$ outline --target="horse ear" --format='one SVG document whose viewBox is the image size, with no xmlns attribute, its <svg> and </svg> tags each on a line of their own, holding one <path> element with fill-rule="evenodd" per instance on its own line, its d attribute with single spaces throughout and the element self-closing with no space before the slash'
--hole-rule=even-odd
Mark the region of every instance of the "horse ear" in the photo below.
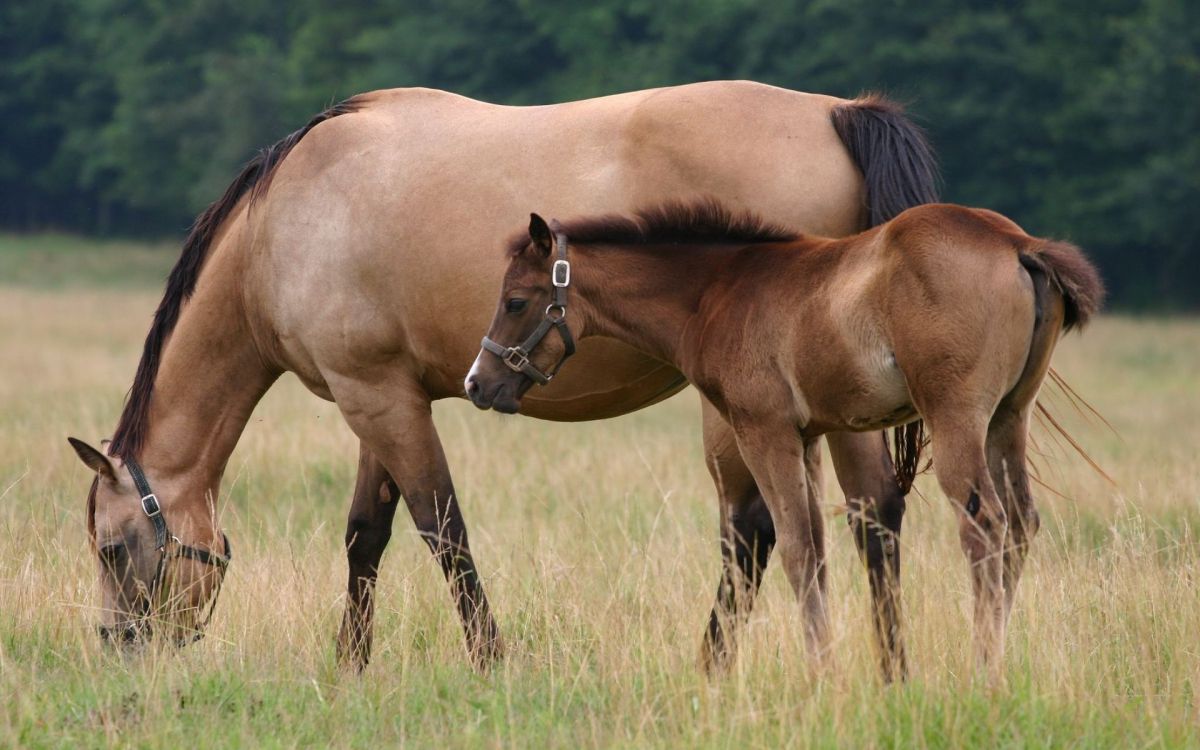
<svg viewBox="0 0 1200 750">
<path fill-rule="evenodd" d="M 553 240 L 550 229 L 546 221 L 539 215 L 531 212 L 530 219 L 529 232 L 530 238 L 534 246 L 540 253 L 544 257 L 548 257 L 552 251 Z"/>
<path fill-rule="evenodd" d="M 110 460 L 105 454 L 81 440 L 69 436 L 68 441 L 82 462 L 91 469 L 106 479 L 116 480 L 116 472 Z"/>
</svg>

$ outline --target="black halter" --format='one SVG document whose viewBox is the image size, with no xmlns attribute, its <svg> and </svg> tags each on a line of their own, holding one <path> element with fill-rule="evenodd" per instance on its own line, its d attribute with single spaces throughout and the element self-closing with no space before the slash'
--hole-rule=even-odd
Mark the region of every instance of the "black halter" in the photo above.
<svg viewBox="0 0 1200 750">
<path fill-rule="evenodd" d="M 496 355 L 512 370 L 524 374 L 541 385 L 549 383 L 558 372 L 567 359 L 575 353 L 575 342 L 565 321 L 568 288 L 570 283 L 571 269 L 567 257 L 567 238 L 563 232 L 555 232 L 557 255 L 551 270 L 551 281 L 553 289 L 552 303 L 547 306 L 543 319 L 531 334 L 519 345 L 506 347 L 485 336 L 481 343 L 483 349 Z M 565 346 L 562 356 L 549 372 L 543 372 L 530 362 L 530 355 L 552 329 L 557 330 Z"/>
<path fill-rule="evenodd" d="M 203 639 L 203 631 L 210 622 L 223 581 L 224 575 L 232 556 L 229 538 L 222 532 L 225 551 L 223 555 L 205 549 L 184 544 L 170 533 L 158 499 L 151 489 L 142 469 L 134 458 L 126 458 L 125 464 L 141 497 L 141 508 L 154 526 L 157 549 L 160 555 L 154 576 L 148 587 L 146 605 L 142 616 L 148 616 L 159 591 L 168 560 L 182 557 L 221 569 L 221 575 L 211 599 L 207 613 L 191 639 L 177 644 L 181 645 Z"/>
</svg>

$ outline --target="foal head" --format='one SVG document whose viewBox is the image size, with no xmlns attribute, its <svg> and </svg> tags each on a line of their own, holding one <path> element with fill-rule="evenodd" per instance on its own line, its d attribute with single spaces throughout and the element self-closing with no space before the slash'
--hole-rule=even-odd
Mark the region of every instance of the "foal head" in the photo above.
<svg viewBox="0 0 1200 750">
<path fill-rule="evenodd" d="M 180 646 L 200 637 L 207 618 L 201 616 L 219 588 L 228 561 L 229 547 L 204 499 L 188 503 L 182 488 L 163 482 L 150 491 L 147 478 L 136 461 L 123 461 L 72 437 L 70 444 L 84 464 L 97 473 L 87 499 L 88 530 L 97 556 L 102 600 L 102 620 L 99 630 L 103 639 L 131 648 L 159 632 Z"/>
<path fill-rule="evenodd" d="M 567 239 L 555 221 L 551 227 L 538 214 L 531 214 L 528 242 L 514 247 L 503 281 L 499 304 L 491 326 L 464 384 L 467 395 L 477 407 L 511 413 L 519 411 L 521 398 L 533 384 L 548 384 L 575 349 L 575 339 L 567 322 L 567 292 L 570 282 L 570 266 L 566 258 Z"/>
</svg>

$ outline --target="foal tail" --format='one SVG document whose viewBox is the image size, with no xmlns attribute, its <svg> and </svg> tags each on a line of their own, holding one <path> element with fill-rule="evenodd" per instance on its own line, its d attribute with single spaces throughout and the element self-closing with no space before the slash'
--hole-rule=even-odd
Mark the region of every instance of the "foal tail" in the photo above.
<svg viewBox="0 0 1200 750">
<path fill-rule="evenodd" d="M 836 105 L 831 112 L 832 124 L 865 179 L 866 216 L 871 227 L 886 222 L 912 206 L 938 201 L 938 169 L 935 155 L 922 129 L 905 116 L 902 106 L 876 93 L 868 93 L 848 102 Z M 907 494 L 917 474 L 922 451 L 928 440 L 921 420 L 893 429 L 893 443 L 895 475 L 902 493 Z"/>
<path fill-rule="evenodd" d="M 1101 307 L 1105 294 L 1103 283 L 1097 270 L 1078 247 L 1066 242 L 1034 239 L 1027 247 L 1019 251 L 1019 262 L 1031 275 L 1042 274 L 1061 295 L 1064 303 L 1063 331 L 1069 331 L 1076 327 L 1082 329 Z M 1041 300 L 1039 300 L 1038 318 L 1041 318 Z"/>
</svg>

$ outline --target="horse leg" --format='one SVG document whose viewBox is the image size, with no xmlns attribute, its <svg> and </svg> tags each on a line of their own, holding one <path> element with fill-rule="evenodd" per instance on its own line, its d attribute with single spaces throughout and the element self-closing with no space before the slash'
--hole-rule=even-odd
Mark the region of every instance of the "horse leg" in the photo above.
<svg viewBox="0 0 1200 750">
<path fill-rule="evenodd" d="M 337 642 L 338 663 L 361 671 L 369 662 L 373 633 L 374 595 L 380 560 L 391 536 L 392 524 L 400 493 L 398 488 L 382 465 L 364 444 L 360 444 L 360 452 L 356 485 L 348 519 L 345 540 L 349 573 L 347 602 Z"/>
<path fill-rule="evenodd" d="M 733 431 L 708 401 L 703 400 L 703 428 L 706 463 L 717 489 L 720 514 L 720 540 L 723 569 L 702 647 L 700 661 L 705 671 L 711 672 L 728 666 L 736 650 L 737 631 L 749 616 L 775 542 L 774 523 L 754 479 L 738 451 Z"/>
<path fill-rule="evenodd" d="M 895 479 L 894 468 L 884 433 L 828 433 L 827 438 L 835 472 L 847 501 L 849 522 L 860 556 L 867 568 L 872 602 L 872 615 L 883 677 L 886 682 L 907 677 L 906 655 L 901 632 L 900 557 L 899 540 L 906 499 Z"/>
<path fill-rule="evenodd" d="M 973 411 L 947 409 L 930 416 L 929 423 L 933 434 L 934 468 L 940 485 L 959 511 L 961 545 L 970 565 L 974 598 L 975 656 L 978 667 L 987 670 L 994 682 L 1000 679 L 1005 639 L 1005 612 L 1004 551 L 1009 518 L 992 480 L 985 453 L 987 421 L 966 417 Z"/>
<path fill-rule="evenodd" d="M 805 457 L 817 448 L 817 440 L 802 440 L 796 437 L 794 424 L 783 423 L 775 425 L 735 425 L 738 447 L 762 494 L 775 525 L 778 552 L 790 583 L 804 611 L 806 643 L 810 653 L 819 664 L 828 654 L 829 630 L 825 593 L 826 589 L 823 519 L 810 496 Z"/>
<path fill-rule="evenodd" d="M 1018 584 L 1031 541 L 1040 527 L 1040 520 L 1034 504 L 1026 462 L 1026 444 L 1031 405 L 1019 411 L 1004 409 L 994 415 L 989 429 L 987 443 L 988 462 L 993 481 L 1004 504 L 1009 523 L 1008 533 L 1003 556 L 1004 560 L 1005 622 L 1010 616 Z"/>
<path fill-rule="evenodd" d="M 387 382 L 371 388 L 355 381 L 337 385 L 330 381 L 330 386 L 347 422 L 392 478 L 412 517 L 418 532 L 429 547 L 448 581 L 460 614 L 470 658 L 477 668 L 484 669 L 501 655 L 502 645 L 469 546 L 467 531 L 441 444 L 433 421 L 429 398 L 419 387 L 406 382 L 396 384 Z"/>
</svg>

